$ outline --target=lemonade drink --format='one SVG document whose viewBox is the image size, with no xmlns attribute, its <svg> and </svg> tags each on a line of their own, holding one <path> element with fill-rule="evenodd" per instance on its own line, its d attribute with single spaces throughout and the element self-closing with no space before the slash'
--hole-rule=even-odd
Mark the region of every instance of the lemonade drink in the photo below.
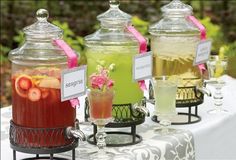
<svg viewBox="0 0 236 160">
<path fill-rule="evenodd" d="M 115 96 L 113 102 L 113 104 L 123 104 L 132 103 L 132 104 L 140 102 L 143 96 L 143 92 L 142 91 L 139 87 L 137 82 L 133 81 L 132 76 L 132 66 L 133 56 L 135 56 L 138 52 L 138 47 L 136 46 L 91 46 L 93 47 L 88 47 L 86 54 L 88 68 L 88 75 L 89 77 L 92 73 L 96 72 L 96 68 L 100 65 L 101 65 L 107 68 L 112 67 L 111 71 L 110 72 L 110 76 L 115 82 L 114 90 L 115 92 Z"/>
<path fill-rule="evenodd" d="M 211 59 L 207 62 L 209 72 L 210 78 L 214 79 L 214 78 L 216 79 L 225 74 L 226 74 L 227 63 L 227 59 L 220 59 L 220 57 L 217 58 L 219 59 L 215 59 L 211 58 L 213 59 L 209 58 Z"/>
<path fill-rule="evenodd" d="M 159 37 L 153 37 L 152 40 L 151 44 L 151 48 L 153 52 L 153 77 L 164 76 L 162 75 L 169 76 L 177 77 L 180 79 L 178 85 L 178 87 L 190 87 L 197 86 L 201 87 L 202 83 L 201 74 L 197 66 L 193 66 L 193 64 L 195 53 L 195 49 L 199 40 L 200 39 L 196 36 L 190 37 L 182 37 L 184 36 L 176 37 L 168 37 L 163 36 Z M 179 100 L 183 100 L 187 97 L 179 93 L 179 95 L 176 95 L 176 99 Z M 194 91 L 191 95 L 190 93 L 188 97 L 190 99 L 195 99 L 195 95 Z"/>
<path fill-rule="evenodd" d="M 175 115 L 176 113 L 176 105 L 175 105 L 176 100 L 175 100 L 177 88 L 177 84 L 169 81 L 167 80 L 153 80 L 154 86 L 155 100 L 155 110 L 158 116 L 167 115 Z"/>
<path fill-rule="evenodd" d="M 193 66 L 193 63 L 195 55 L 195 51 L 198 41 L 199 43 L 199 38 L 195 36 L 196 37 L 168 37 L 162 36 L 164 37 L 153 37 L 152 40 L 151 44 L 151 48 L 153 52 L 153 66 L 153 73 L 154 77 L 166 75 L 167 76 L 178 76 L 183 79 L 200 78 L 200 73 L 197 67 L 198 66 Z M 188 85 L 186 81 L 182 81 L 184 82 L 178 86 L 183 85 L 183 86 Z M 199 82 L 195 82 L 196 84 Z"/>
<path fill-rule="evenodd" d="M 193 9 L 190 5 L 185 4 L 179 0 L 174 0 L 161 8 L 163 18 L 156 23 L 152 24 L 149 29 L 151 36 L 151 49 L 153 53 L 153 77 L 162 76 L 172 76 L 182 78 L 178 84 L 179 89 L 175 99 L 180 100 L 195 99 L 196 97 L 194 90 L 186 96 L 185 92 L 179 87 L 188 88 L 202 87 L 201 73 L 198 68 L 198 66 L 193 66 L 194 56 L 195 58 L 197 44 L 201 41 L 201 37 L 204 38 L 207 34 L 204 32 L 199 30 L 199 28 L 190 20 L 193 13 Z"/>
<path fill-rule="evenodd" d="M 227 59 L 224 57 L 222 58 L 218 56 L 211 56 L 208 62 L 207 63 L 209 73 L 210 81 L 213 81 L 208 85 L 212 85 L 219 88 L 223 87 L 225 84 L 225 82 L 224 81 L 219 79 L 219 77 L 224 76 L 222 75 L 226 74 L 227 64 Z"/>
</svg>

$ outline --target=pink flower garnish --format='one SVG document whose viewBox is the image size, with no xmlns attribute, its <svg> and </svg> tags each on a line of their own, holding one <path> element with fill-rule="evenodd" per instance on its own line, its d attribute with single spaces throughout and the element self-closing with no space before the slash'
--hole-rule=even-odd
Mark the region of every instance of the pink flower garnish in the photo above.
<svg viewBox="0 0 236 160">
<path fill-rule="evenodd" d="M 108 80 L 107 85 L 109 88 L 112 88 L 114 84 L 114 81 L 110 80 Z"/>
<path fill-rule="evenodd" d="M 90 82 L 91 86 L 93 89 L 97 89 L 101 90 L 108 89 L 112 88 L 114 84 L 114 83 L 115 82 L 108 78 L 109 71 L 105 69 L 102 69 L 98 72 L 100 73 L 95 74 L 97 73 L 93 73 L 90 77 Z"/>
<path fill-rule="evenodd" d="M 102 76 L 95 76 L 97 77 L 93 77 L 92 84 L 93 87 L 94 85 L 97 89 L 98 86 L 101 90 L 104 85 L 105 85 L 107 78 Z"/>
</svg>

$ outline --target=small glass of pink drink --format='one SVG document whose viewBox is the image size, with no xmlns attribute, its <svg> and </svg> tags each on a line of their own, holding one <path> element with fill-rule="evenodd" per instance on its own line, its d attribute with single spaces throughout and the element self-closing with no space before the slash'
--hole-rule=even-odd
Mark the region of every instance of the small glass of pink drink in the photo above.
<svg viewBox="0 0 236 160">
<path fill-rule="evenodd" d="M 91 122 L 97 125 L 98 129 L 98 131 L 96 134 L 97 145 L 99 149 L 98 152 L 95 153 L 90 156 L 90 159 L 97 160 L 97 159 L 102 160 L 112 159 L 114 157 L 114 153 L 106 152 L 105 149 L 106 144 L 105 140 L 106 136 L 106 132 L 104 130 L 105 125 L 112 121 L 112 105 L 114 96 L 113 85 L 114 82 L 109 78 L 109 70 L 108 70 L 104 68 L 100 68 L 97 72 L 92 74 L 89 79 L 90 88 L 91 88 L 88 92 L 89 107 L 90 119 Z"/>
</svg>

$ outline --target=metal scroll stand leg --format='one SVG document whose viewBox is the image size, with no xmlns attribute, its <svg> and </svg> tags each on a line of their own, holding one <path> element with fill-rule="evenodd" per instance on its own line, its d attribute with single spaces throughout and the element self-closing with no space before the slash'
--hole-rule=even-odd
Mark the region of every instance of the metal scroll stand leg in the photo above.
<svg viewBox="0 0 236 160">
<path fill-rule="evenodd" d="M 17 151 L 13 150 L 13 160 L 16 160 L 16 152 Z"/>
<path fill-rule="evenodd" d="M 191 107 L 190 105 L 189 110 L 188 121 L 190 124 L 191 120 Z"/>
<path fill-rule="evenodd" d="M 132 125 L 131 127 L 131 131 L 133 143 L 135 143 L 136 137 L 136 125 Z"/>
<path fill-rule="evenodd" d="M 75 149 L 73 149 L 72 152 L 72 160 L 75 160 Z"/>
<path fill-rule="evenodd" d="M 96 125 L 93 125 L 94 135 L 94 144 L 98 143 L 97 142 L 96 139 L 97 127 Z"/>
<path fill-rule="evenodd" d="M 198 113 L 198 106 L 196 104 L 195 109 L 195 114 L 197 117 Z"/>
<path fill-rule="evenodd" d="M 50 160 L 53 160 L 53 154 L 50 154 Z"/>
</svg>

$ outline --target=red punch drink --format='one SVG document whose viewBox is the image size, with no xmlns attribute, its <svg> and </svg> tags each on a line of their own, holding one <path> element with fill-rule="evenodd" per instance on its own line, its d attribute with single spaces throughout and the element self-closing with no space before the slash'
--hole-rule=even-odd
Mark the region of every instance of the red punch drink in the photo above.
<svg viewBox="0 0 236 160">
<path fill-rule="evenodd" d="M 11 79 L 12 85 L 12 118 L 10 122 L 9 138 L 12 150 L 27 153 L 42 154 L 51 154 L 73 150 L 78 145 L 77 136 L 78 131 L 82 140 L 84 135 L 82 133 L 78 128 L 76 120 L 76 109 L 72 107 L 70 101 L 61 102 L 61 71 L 70 68 L 77 66 L 78 58 L 77 54 L 63 41 L 63 31 L 58 27 L 52 24 L 47 21 L 49 14 L 47 10 L 43 9 L 39 9 L 36 13 L 36 22 L 28 26 L 23 29 L 25 40 L 23 44 L 17 48 L 10 51 L 8 55 L 9 60 L 12 62 L 12 75 Z M 16 159 L 15 153 L 13 159 Z M 72 130 L 76 132 L 71 133 Z"/>
<path fill-rule="evenodd" d="M 90 117 L 94 119 L 107 119 L 112 117 L 112 105 L 113 95 L 113 91 L 109 90 L 105 92 L 95 91 L 90 92 L 88 95 L 90 106 Z"/>
<path fill-rule="evenodd" d="M 36 128 L 40 129 L 45 128 L 65 128 L 68 126 L 73 126 L 75 120 L 76 114 L 76 110 L 71 106 L 69 101 L 61 102 L 60 83 L 60 69 L 56 68 L 45 68 L 40 67 L 40 68 L 20 70 L 12 76 L 12 96 L 13 122 L 17 125 L 23 127 Z M 33 136 L 30 132 L 24 134 L 19 140 L 18 144 L 23 144 L 26 142 L 32 146 L 43 147 L 63 146 L 70 143 L 70 141 L 65 140 L 64 133 L 58 135 L 54 135 L 53 131 L 48 131 L 50 132 L 38 134 L 37 137 Z M 57 136 L 57 141 L 50 141 L 50 137 Z"/>
<path fill-rule="evenodd" d="M 113 86 L 114 81 L 113 80 L 109 78 L 109 70 L 105 69 L 106 68 L 102 68 L 97 70 L 97 72 L 92 74 L 89 79 L 89 82 L 91 89 L 88 93 L 89 108 L 90 114 L 90 120 L 94 123 L 99 126 L 103 126 L 103 127 L 112 120 L 112 105 L 114 96 L 114 92 L 112 88 Z"/>
</svg>

